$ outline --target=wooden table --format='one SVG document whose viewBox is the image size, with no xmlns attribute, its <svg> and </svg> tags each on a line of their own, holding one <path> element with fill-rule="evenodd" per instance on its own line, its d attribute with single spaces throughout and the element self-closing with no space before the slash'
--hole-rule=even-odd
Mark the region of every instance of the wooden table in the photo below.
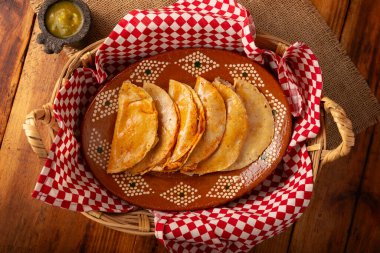
<svg viewBox="0 0 380 253">
<path fill-rule="evenodd" d="M 48 101 L 52 93 L 54 83 L 67 58 L 63 55 L 46 55 L 36 43 L 36 36 L 39 31 L 35 16 L 25 0 L 7 0 L 1 2 L 0 15 L 0 98 L 0 252 L 143 252 L 167 252 L 153 237 L 140 237 L 117 232 L 97 224 L 76 213 L 49 206 L 31 198 L 30 194 L 33 188 L 43 162 L 32 153 L 22 130 L 22 124 L 27 113 Z M 318 178 L 311 203 L 301 219 L 284 233 L 262 243 L 255 248 L 254 252 L 379 252 L 380 244 L 380 124 L 358 135 L 355 147 L 349 156 L 325 167 Z M 312 0 L 315 5 L 339 39 L 379 100 L 380 98 L 380 50 L 378 50 L 380 43 L 380 1 L 372 0 Z"/>
</svg>

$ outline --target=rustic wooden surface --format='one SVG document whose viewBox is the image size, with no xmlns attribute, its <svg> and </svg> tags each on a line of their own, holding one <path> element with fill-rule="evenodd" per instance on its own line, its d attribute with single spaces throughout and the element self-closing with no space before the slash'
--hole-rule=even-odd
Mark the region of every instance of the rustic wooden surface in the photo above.
<svg viewBox="0 0 380 253">
<path fill-rule="evenodd" d="M 26 0 L 6 0 L 1 2 L 0 15 L 0 141 L 0 252 L 167 252 L 153 237 L 142 237 L 125 234 L 108 229 L 89 220 L 79 214 L 49 206 L 33 199 L 29 196 L 43 162 L 30 151 L 21 127 L 27 113 L 48 101 L 59 72 L 67 58 L 63 55 L 45 55 L 34 40 L 39 31 L 34 15 Z M 368 129 L 357 137 L 356 145 L 350 155 L 324 168 L 318 178 L 311 204 L 299 221 L 285 232 L 258 245 L 252 252 L 379 252 L 380 244 L 380 160 L 380 124 Z M 380 98 L 379 78 L 380 74 L 380 52 L 378 48 L 380 40 L 380 0 L 311 0 L 340 40 L 347 52 L 369 84 L 379 100 Z"/>
</svg>

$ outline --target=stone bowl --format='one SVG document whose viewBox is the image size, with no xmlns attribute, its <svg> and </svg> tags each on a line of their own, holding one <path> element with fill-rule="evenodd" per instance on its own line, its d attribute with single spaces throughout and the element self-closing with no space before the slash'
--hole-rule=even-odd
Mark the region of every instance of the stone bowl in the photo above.
<svg viewBox="0 0 380 253">
<path fill-rule="evenodd" d="M 62 49 L 64 45 L 69 44 L 71 45 L 80 41 L 86 36 L 90 28 L 91 20 L 90 10 L 86 3 L 80 0 L 69 0 L 74 4 L 81 10 L 83 17 L 83 23 L 79 31 L 69 37 L 65 38 L 60 38 L 53 35 L 49 32 L 46 26 L 45 20 L 45 16 L 49 7 L 58 2 L 63 0 L 46 0 L 41 7 L 38 13 L 38 22 L 41 32 L 37 37 L 37 43 L 44 45 L 44 51 L 49 54 L 55 53 L 59 53 Z"/>
</svg>

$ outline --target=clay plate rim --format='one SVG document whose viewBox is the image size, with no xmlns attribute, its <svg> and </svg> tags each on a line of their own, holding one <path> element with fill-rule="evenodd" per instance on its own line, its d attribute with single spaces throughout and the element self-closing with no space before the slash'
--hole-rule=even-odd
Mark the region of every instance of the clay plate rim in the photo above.
<svg viewBox="0 0 380 253">
<path fill-rule="evenodd" d="M 204 49 L 220 53 L 227 52 L 235 55 L 238 57 L 243 57 L 249 60 L 251 60 L 244 55 L 237 52 L 218 49 L 206 48 L 182 48 L 161 53 L 151 56 L 143 58 L 136 62 L 127 66 L 124 70 L 104 82 L 102 87 L 95 94 L 91 102 L 86 109 L 80 125 L 81 144 L 83 143 L 83 131 L 86 120 L 85 120 L 89 115 L 88 110 L 94 106 L 95 101 L 95 97 L 108 88 L 108 84 L 112 82 L 112 80 L 123 74 L 127 69 L 136 67 L 141 61 L 148 60 L 155 57 L 170 54 L 175 51 L 200 50 Z M 166 209 L 158 208 L 153 210 L 166 211 L 193 211 L 206 209 L 224 205 L 243 196 L 251 191 L 273 172 L 281 162 L 282 157 L 271 169 L 267 168 L 254 179 L 244 183 L 243 185 L 248 186 L 249 190 L 238 192 L 232 197 L 227 199 L 221 204 L 214 204 L 204 205 L 198 208 L 190 208 L 177 206 L 176 210 L 172 209 Z M 282 102 L 287 110 L 284 121 L 289 124 L 287 133 L 281 128 L 281 135 L 283 138 L 282 145 L 285 145 L 284 152 L 279 154 L 276 158 L 277 160 L 279 156 L 283 157 L 284 154 L 289 143 L 292 132 L 292 118 L 290 112 L 290 108 L 285 95 L 280 87 L 281 92 L 277 97 L 281 96 L 284 98 Z M 87 166 L 92 172 L 99 183 L 106 189 L 119 198 L 124 200 L 130 204 L 147 209 L 152 209 L 151 206 L 139 203 L 137 204 L 131 201 L 117 191 L 107 187 L 97 178 L 105 176 L 103 174 L 107 176 L 113 175 L 97 169 L 93 169 L 87 163 Z M 214 174 L 221 175 L 228 173 L 228 171 L 218 171 L 220 172 L 211 173 L 199 176 L 197 175 L 189 176 L 179 172 L 169 173 L 163 174 L 159 172 L 150 172 L 151 175 L 159 175 L 167 177 L 172 177 L 179 174 L 185 177 L 198 177 L 200 178 L 206 175 Z M 277 78 L 272 75 L 266 68 L 252 61 L 257 66 L 264 72 L 268 74 L 278 83 Z M 235 173 L 239 172 L 239 175 L 244 170 L 251 166 L 255 161 L 247 166 L 238 170 L 234 170 Z M 85 154 L 84 146 L 80 145 L 82 154 Z M 145 195 L 141 195 L 137 197 L 142 200 Z M 260 87 L 257 87 L 262 95 L 263 93 Z M 87 162 L 85 156 L 82 158 Z M 167 88 L 162 88 L 166 91 L 167 91 Z"/>
</svg>

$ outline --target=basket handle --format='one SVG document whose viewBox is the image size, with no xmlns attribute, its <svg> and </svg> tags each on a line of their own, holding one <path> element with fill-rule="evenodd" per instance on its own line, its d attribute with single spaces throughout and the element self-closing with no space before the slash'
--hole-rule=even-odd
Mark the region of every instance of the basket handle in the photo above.
<svg viewBox="0 0 380 253">
<path fill-rule="evenodd" d="M 54 134 L 58 129 L 58 125 L 53 115 L 53 110 L 52 105 L 49 103 L 42 106 L 42 108 L 34 110 L 27 115 L 23 127 L 24 131 L 26 135 L 28 141 L 33 151 L 37 154 L 39 158 L 46 158 L 48 154 L 47 149 L 44 144 L 41 137 L 40 131 L 37 125 L 37 122 L 41 122 L 49 127 L 49 135 L 54 139 Z"/>
<path fill-rule="evenodd" d="M 333 119 L 335 122 L 342 139 L 342 141 L 335 149 L 329 150 L 328 149 L 322 150 L 321 159 L 321 168 L 325 164 L 336 160 L 341 157 L 345 156 L 349 153 L 355 142 L 355 138 L 354 134 L 351 120 L 347 116 L 343 108 L 331 99 L 327 97 L 323 97 L 322 100 L 324 103 L 324 107 L 326 112 L 331 114 Z"/>
</svg>

